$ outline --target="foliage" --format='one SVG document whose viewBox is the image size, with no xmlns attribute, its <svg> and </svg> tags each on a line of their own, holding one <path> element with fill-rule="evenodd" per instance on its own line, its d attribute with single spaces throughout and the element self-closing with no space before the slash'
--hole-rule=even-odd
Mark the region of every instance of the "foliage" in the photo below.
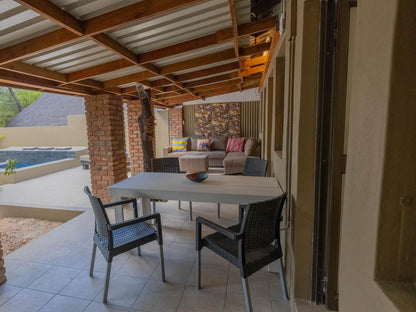
<svg viewBox="0 0 416 312">
<path fill-rule="evenodd" d="M 8 122 L 18 113 L 18 108 L 16 103 L 9 91 L 7 87 L 0 87 L 0 127 L 5 127 Z M 31 104 L 41 96 L 44 94 L 41 92 L 25 90 L 18 89 L 14 89 L 16 95 L 22 104 L 24 108 Z"/>
<path fill-rule="evenodd" d="M 17 159 L 9 159 L 6 164 L 4 174 L 6 175 L 10 175 L 15 173 L 16 171 L 16 167 Z"/>
</svg>

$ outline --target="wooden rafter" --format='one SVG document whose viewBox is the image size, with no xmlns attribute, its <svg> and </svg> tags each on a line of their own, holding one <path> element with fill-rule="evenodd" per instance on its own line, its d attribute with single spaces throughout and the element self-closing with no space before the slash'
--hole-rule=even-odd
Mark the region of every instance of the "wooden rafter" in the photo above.
<svg viewBox="0 0 416 312">
<path fill-rule="evenodd" d="M 266 63 L 264 72 L 259 84 L 259 89 L 261 89 L 265 80 L 268 70 L 269 66 L 270 67 L 274 53 L 275 50 L 280 37 L 280 34 L 278 30 L 276 29 L 275 29 L 270 47 L 270 49 L 267 56 L 268 56 L 268 58 Z"/>
<path fill-rule="evenodd" d="M 137 98 L 137 94 L 126 88 L 119 88 L 120 85 L 138 81 L 155 90 L 152 96 L 162 105 L 172 105 L 166 101 L 179 98 L 195 99 L 228 89 L 233 90 L 237 87 L 244 88 L 255 79 L 249 81 L 245 79 L 267 67 L 263 53 L 268 50 L 273 43 L 265 43 L 240 49 L 238 42 L 240 37 L 276 28 L 276 18 L 265 19 L 256 23 L 249 23 L 238 26 L 234 6 L 234 0 L 229 0 L 232 26 L 209 35 L 137 55 L 104 32 L 135 22 L 160 15 L 201 1 L 203 0 L 145 0 L 98 16 L 85 21 L 81 21 L 48 0 L 17 0 L 15 1 L 47 18 L 63 28 L 0 50 L 0 71 L 1 81 L 6 84 L 24 86 L 35 89 L 50 90 L 59 93 L 82 95 L 112 93 L 128 98 Z M 114 61 L 71 73 L 65 74 L 28 64 L 19 62 L 22 58 L 30 57 L 68 43 L 81 40 L 86 38 L 92 40 L 121 57 L 121 60 Z M 154 61 L 231 40 L 234 42 L 234 49 L 227 50 L 164 66 L 160 68 L 151 63 Z M 89 78 L 102 74 L 134 66 L 145 68 L 143 72 L 101 82 Z M 239 60 L 218 66 L 214 64 L 234 59 Z M 187 70 L 192 72 L 177 75 L 176 73 Z M 151 81 L 147 80 L 160 75 L 160 79 Z M 250 60 L 244 60 L 244 56 L 255 56 Z M 210 68 L 198 70 L 202 66 Z M 27 77 L 27 84 L 22 80 Z M 237 75 L 239 69 L 242 75 Z"/>
<path fill-rule="evenodd" d="M 238 37 L 239 39 L 238 31 L 238 27 L 237 18 L 235 10 L 234 0 L 228 0 L 232 24 L 233 34 L 233 43 L 235 56 L 238 60 L 240 69 L 241 72 L 242 66 L 242 60 L 240 59 L 239 46 L 239 42 Z M 241 81 L 239 82 L 242 82 L 242 78 Z"/>
</svg>

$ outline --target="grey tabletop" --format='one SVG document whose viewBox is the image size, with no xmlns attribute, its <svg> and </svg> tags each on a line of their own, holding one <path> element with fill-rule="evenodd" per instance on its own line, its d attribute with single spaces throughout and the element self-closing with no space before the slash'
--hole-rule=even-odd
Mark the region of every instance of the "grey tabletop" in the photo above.
<svg viewBox="0 0 416 312">
<path fill-rule="evenodd" d="M 144 172 L 110 186 L 110 193 L 114 198 L 130 197 L 188 201 L 237 204 L 246 204 L 269 199 L 278 196 L 282 193 L 275 179 L 273 178 L 241 176 L 221 175 L 209 175 L 207 180 L 200 183 L 193 182 L 187 179 L 185 174 L 169 173 L 160 173 Z"/>
</svg>

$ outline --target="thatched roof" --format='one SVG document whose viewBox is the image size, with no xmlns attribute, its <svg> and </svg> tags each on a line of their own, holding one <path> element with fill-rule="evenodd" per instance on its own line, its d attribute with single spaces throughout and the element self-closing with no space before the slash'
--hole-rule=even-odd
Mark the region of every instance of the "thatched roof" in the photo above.
<svg viewBox="0 0 416 312">
<path fill-rule="evenodd" d="M 84 97 L 69 96 L 56 94 L 45 93 L 45 94 L 29 106 L 19 113 L 8 123 L 6 127 L 20 127 L 43 126 L 62 126 L 67 125 L 67 115 L 85 115 Z"/>
</svg>

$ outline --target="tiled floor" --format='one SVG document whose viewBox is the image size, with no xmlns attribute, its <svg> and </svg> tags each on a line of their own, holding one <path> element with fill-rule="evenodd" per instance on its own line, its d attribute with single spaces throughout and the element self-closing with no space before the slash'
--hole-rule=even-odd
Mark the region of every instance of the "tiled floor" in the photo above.
<svg viewBox="0 0 416 312">
<path fill-rule="evenodd" d="M 25 194 L 25 201 L 30 202 L 30 197 L 33 192 L 32 202 L 38 206 L 46 205 L 50 207 L 50 202 L 38 193 L 53 194 L 57 207 L 68 207 L 87 211 L 78 217 L 70 221 L 5 257 L 5 263 L 8 281 L 0 287 L 0 311 L 11 312 L 52 311 L 56 312 L 99 311 L 153 311 L 162 312 L 176 311 L 180 312 L 191 311 L 245 311 L 241 282 L 238 271 L 221 258 L 205 249 L 202 254 L 202 290 L 195 290 L 195 277 L 194 222 L 188 220 L 188 203 L 182 203 L 183 210 L 177 209 L 177 202 L 158 203 L 158 210 L 162 216 L 166 273 L 166 283 L 160 282 L 160 270 L 158 260 L 158 245 L 154 242 L 142 247 L 142 256 L 138 257 L 133 251 L 114 258 L 109 290 L 108 304 L 101 303 L 106 263 L 97 251 L 94 279 L 87 276 L 92 246 L 93 217 L 86 197 L 82 192 L 82 186 L 88 183 L 88 175 L 78 168 L 68 171 L 70 177 L 59 183 L 53 183 L 54 174 L 39 180 L 39 185 L 29 183 L 5 187 L 3 191 Z M 282 299 L 278 275 L 263 270 L 249 277 L 254 310 L 263 312 L 274 311 L 285 312 L 290 310 L 289 303 Z M 216 204 L 194 203 L 193 210 L 195 216 L 200 215 L 216 221 Z M 225 225 L 233 224 L 237 217 L 237 207 L 233 205 L 222 205 L 222 216 L 219 222 Z M 9 203 L 16 198 L 3 192 L 0 196 L 0 203 L 5 197 Z M 66 196 L 61 190 L 62 196 L 56 195 L 57 188 L 68 191 Z M 61 173 L 56 176 L 61 179 L 66 176 Z M 77 172 L 84 177 L 78 177 Z"/>
</svg>

